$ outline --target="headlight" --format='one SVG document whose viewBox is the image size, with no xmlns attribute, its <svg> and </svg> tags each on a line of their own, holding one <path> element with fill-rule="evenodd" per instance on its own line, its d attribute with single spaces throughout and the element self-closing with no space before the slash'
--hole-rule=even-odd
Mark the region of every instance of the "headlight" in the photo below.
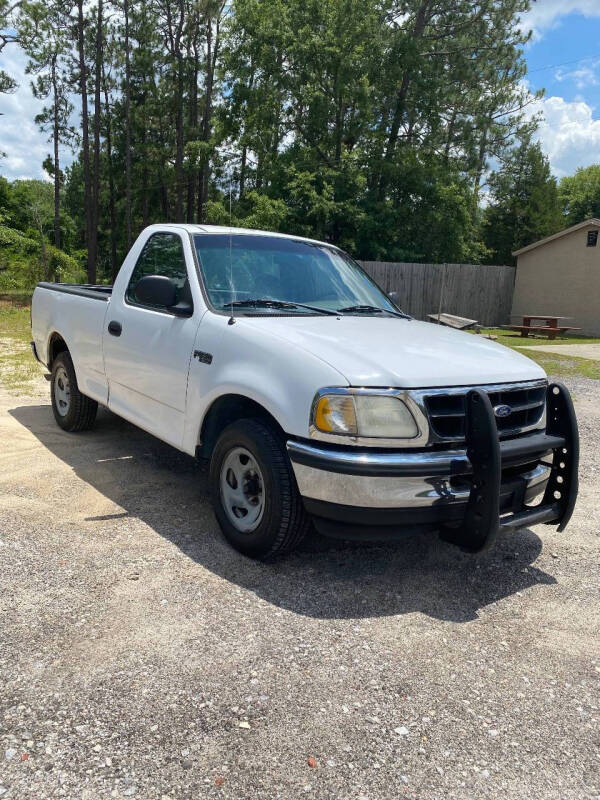
<svg viewBox="0 0 600 800">
<path fill-rule="evenodd" d="M 412 413 L 401 399 L 392 395 L 365 394 L 340 392 L 335 394 L 322 394 L 316 401 L 313 407 L 313 416 L 312 423 L 316 429 L 326 434 L 349 435 L 367 438 L 412 439 L 419 435 L 419 428 Z"/>
</svg>

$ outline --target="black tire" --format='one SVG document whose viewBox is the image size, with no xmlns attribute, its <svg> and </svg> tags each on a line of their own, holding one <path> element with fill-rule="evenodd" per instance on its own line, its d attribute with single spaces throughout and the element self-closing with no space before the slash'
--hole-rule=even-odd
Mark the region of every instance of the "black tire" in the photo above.
<svg viewBox="0 0 600 800">
<path fill-rule="evenodd" d="M 225 537 L 232 546 L 244 555 L 261 560 L 270 560 L 289 552 L 298 545 L 309 529 L 310 522 L 299 493 L 282 437 L 276 427 L 262 420 L 242 419 L 226 427 L 218 439 L 211 458 L 209 482 L 213 505 L 218 522 Z M 224 462 L 241 448 L 249 452 L 258 466 L 262 477 L 262 516 L 255 529 L 250 532 L 242 532 L 233 523 L 225 507 L 221 479 Z"/>
<path fill-rule="evenodd" d="M 52 406 L 55 419 L 58 425 L 64 430 L 70 432 L 78 432 L 91 428 L 95 422 L 98 406 L 97 402 L 82 394 L 79 390 L 72 360 L 68 351 L 61 351 L 52 364 L 52 371 L 50 387 Z M 68 397 L 64 394 L 66 385 L 68 390 Z M 68 380 L 68 386 L 64 380 L 65 373 Z"/>
</svg>

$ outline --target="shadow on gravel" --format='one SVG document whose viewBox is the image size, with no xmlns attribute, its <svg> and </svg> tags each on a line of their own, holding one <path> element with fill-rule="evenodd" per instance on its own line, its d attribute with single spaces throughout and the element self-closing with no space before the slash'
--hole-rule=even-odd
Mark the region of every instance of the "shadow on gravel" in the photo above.
<svg viewBox="0 0 600 800">
<path fill-rule="evenodd" d="M 19 407 L 9 411 L 17 421 L 31 431 L 41 444 L 73 469 L 76 475 L 119 506 L 123 511 L 86 518 L 87 523 L 117 524 L 120 518 L 137 517 L 200 565 L 234 584 L 244 587 L 275 606 L 314 618 L 363 618 L 387 616 L 419 611 L 437 619 L 464 622 L 475 619 L 480 608 L 539 584 L 555 584 L 554 577 L 532 565 L 541 551 L 542 540 L 530 530 L 519 531 L 499 541 L 493 551 L 480 557 L 465 555 L 433 534 L 412 534 L 393 543 L 348 543 L 325 539 L 313 533 L 298 552 L 275 564 L 265 565 L 240 556 L 222 540 L 207 495 L 206 467 L 107 411 L 101 410 L 94 430 L 70 435 L 57 428 L 49 405 Z"/>
</svg>

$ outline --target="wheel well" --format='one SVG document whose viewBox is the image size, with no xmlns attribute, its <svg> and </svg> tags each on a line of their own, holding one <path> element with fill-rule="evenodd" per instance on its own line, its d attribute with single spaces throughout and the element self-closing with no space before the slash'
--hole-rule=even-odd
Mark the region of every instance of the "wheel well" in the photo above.
<svg viewBox="0 0 600 800">
<path fill-rule="evenodd" d="M 50 339 L 48 349 L 48 368 L 51 369 L 54 361 L 60 352 L 67 351 L 68 353 L 68 348 L 66 343 L 62 337 L 57 333 L 53 333 Z"/>
<path fill-rule="evenodd" d="M 260 404 L 242 395 L 229 394 L 220 397 L 215 400 L 205 415 L 200 433 L 197 455 L 202 458 L 209 458 L 219 436 L 221 432 L 226 426 L 239 419 L 247 418 L 260 419 L 270 423 L 283 434 L 283 430 L 275 418 Z"/>
</svg>

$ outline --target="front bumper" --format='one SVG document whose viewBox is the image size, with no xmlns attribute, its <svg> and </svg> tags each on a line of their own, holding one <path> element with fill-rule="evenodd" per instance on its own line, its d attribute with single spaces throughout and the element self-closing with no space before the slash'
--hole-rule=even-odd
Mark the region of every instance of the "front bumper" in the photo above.
<svg viewBox="0 0 600 800">
<path fill-rule="evenodd" d="M 417 525 L 468 527 L 466 548 L 477 550 L 489 545 L 501 527 L 513 527 L 535 521 L 558 522 L 563 528 L 571 514 L 577 491 L 577 469 L 578 451 L 577 428 L 570 398 L 565 388 L 554 383 L 548 390 L 548 424 L 546 433 L 540 431 L 500 442 L 489 397 L 478 389 L 470 392 L 466 448 L 453 450 L 391 451 L 358 450 L 291 440 L 286 444 L 300 491 L 307 509 L 320 522 L 325 520 L 349 526 L 376 526 L 413 527 Z M 528 505 L 543 492 L 544 498 L 539 507 Z"/>
</svg>

